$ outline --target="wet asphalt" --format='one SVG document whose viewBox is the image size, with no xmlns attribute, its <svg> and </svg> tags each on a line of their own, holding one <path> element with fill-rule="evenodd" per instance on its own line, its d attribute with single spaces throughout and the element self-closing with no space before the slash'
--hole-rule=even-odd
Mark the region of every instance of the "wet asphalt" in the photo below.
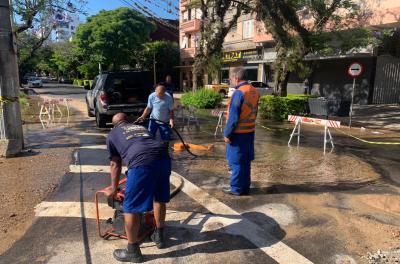
<svg viewBox="0 0 400 264">
<path fill-rule="evenodd" d="M 300 146 L 287 147 L 287 141 L 293 125 L 267 122 L 257 128 L 256 145 L 256 159 L 253 163 L 253 184 L 250 196 L 240 197 L 227 196 L 220 191 L 222 187 L 228 186 L 229 176 L 225 157 L 225 148 L 221 135 L 214 137 L 216 118 L 198 113 L 200 126 L 178 122 L 179 131 L 187 142 L 198 144 L 214 144 L 213 150 L 207 153 L 195 152 L 200 156 L 194 160 L 186 153 L 172 153 L 174 170 L 212 197 L 218 200 L 280 241 L 314 263 L 365 263 L 364 255 L 379 248 L 391 249 L 396 243 L 396 238 L 381 239 L 370 237 L 371 244 L 363 240 L 379 231 L 362 230 L 375 226 L 400 230 L 400 213 L 397 208 L 387 211 L 385 205 L 377 204 L 373 208 L 359 202 L 370 197 L 390 197 L 390 203 L 399 202 L 400 172 L 400 147 L 363 144 L 332 130 L 336 149 L 325 157 L 322 152 L 322 129 L 313 127 L 304 127 Z M 110 183 L 109 174 L 104 172 L 70 172 L 65 175 L 59 187 L 46 201 L 50 202 L 74 202 L 81 206 L 81 217 L 67 217 L 68 213 L 62 210 L 54 217 L 38 217 L 22 238 L 0 257 L 0 263 L 118 263 L 112 259 L 112 250 L 125 245 L 125 240 L 103 240 L 98 236 L 94 219 L 85 217 L 85 202 L 93 202 L 95 192 Z M 241 235 L 233 235 L 220 230 L 203 232 L 177 225 L 171 225 L 167 232 L 169 248 L 159 251 L 150 243 L 144 243 L 142 250 L 150 263 L 278 263 Z M 74 165 L 108 166 L 107 152 L 100 146 L 104 146 L 107 130 L 97 130 L 92 119 L 82 118 L 77 125 L 79 129 L 69 132 L 79 138 L 80 146 L 94 146 L 93 149 L 77 149 L 73 154 Z M 182 191 L 172 201 L 168 209 L 181 212 L 212 213 L 196 196 Z M 36 90 L 43 95 L 70 97 L 81 102 L 85 93 L 83 89 L 69 87 L 63 88 L 51 86 Z M 355 231 L 353 236 L 346 236 L 351 230 Z"/>
</svg>

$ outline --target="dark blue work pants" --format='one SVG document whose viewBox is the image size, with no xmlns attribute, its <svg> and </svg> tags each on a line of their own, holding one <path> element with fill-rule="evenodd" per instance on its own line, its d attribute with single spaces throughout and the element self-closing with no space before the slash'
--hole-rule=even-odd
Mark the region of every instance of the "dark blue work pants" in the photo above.
<svg viewBox="0 0 400 264">
<path fill-rule="evenodd" d="M 250 188 L 251 180 L 251 161 L 254 160 L 254 138 L 255 134 L 253 133 L 234 134 L 231 138 L 231 143 L 227 145 L 226 154 L 229 165 L 232 171 L 231 175 L 230 180 L 231 191 L 238 194 L 248 193 Z"/>
</svg>

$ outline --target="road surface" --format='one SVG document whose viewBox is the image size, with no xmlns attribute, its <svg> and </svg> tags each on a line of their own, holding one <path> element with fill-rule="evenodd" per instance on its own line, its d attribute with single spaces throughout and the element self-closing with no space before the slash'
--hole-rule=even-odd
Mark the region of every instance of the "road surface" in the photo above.
<svg viewBox="0 0 400 264">
<path fill-rule="evenodd" d="M 253 184 L 250 196 L 234 197 L 223 194 L 220 189 L 229 183 L 228 169 L 224 156 L 225 147 L 221 138 L 212 136 L 217 121 L 210 117 L 201 117 L 198 131 L 193 127 L 182 127 L 184 138 L 192 143 L 214 144 L 214 149 L 193 160 L 185 153 L 173 153 L 174 162 L 171 180 L 172 186 L 179 186 L 181 177 L 184 183 L 182 190 L 171 202 L 168 208 L 167 225 L 168 248 L 159 251 L 151 242 L 143 243 L 142 250 L 148 263 L 338 263 L 368 263 L 368 253 L 381 250 L 393 252 L 399 244 L 400 234 L 400 205 L 399 186 L 395 180 L 400 167 L 399 150 L 392 146 L 370 146 L 355 142 L 346 137 L 334 134 L 336 150 L 324 158 L 322 154 L 321 131 L 314 128 L 304 128 L 304 137 L 299 148 L 287 148 L 287 141 L 291 125 L 268 124 L 268 129 L 258 126 L 256 141 L 256 159 L 253 164 Z M 57 190 L 48 198 L 36 206 L 36 219 L 21 239 L 0 257 L 0 263 L 117 263 L 112 256 L 113 250 L 126 244 L 124 240 L 104 240 L 97 235 L 93 200 L 95 192 L 110 184 L 105 138 L 108 131 L 96 129 L 92 118 L 85 117 L 84 112 L 66 136 L 79 139 L 79 145 L 74 152 L 69 171 L 63 178 Z M 68 97 L 76 100 L 78 105 L 84 105 L 84 90 L 70 87 L 46 87 L 35 90 L 43 96 Z M 101 225 L 113 214 L 102 199 Z"/>
</svg>

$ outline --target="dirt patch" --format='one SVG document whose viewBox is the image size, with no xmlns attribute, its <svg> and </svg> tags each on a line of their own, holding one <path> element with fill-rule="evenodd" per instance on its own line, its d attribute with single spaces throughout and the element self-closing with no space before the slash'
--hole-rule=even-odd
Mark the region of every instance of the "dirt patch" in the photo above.
<svg viewBox="0 0 400 264">
<path fill-rule="evenodd" d="M 333 194 L 324 193 L 317 195 L 297 194 L 288 196 L 289 203 L 296 208 L 300 209 L 299 223 L 295 225 L 289 226 L 286 230 L 288 235 L 287 239 L 306 236 L 316 236 L 322 238 L 329 234 L 334 234 L 341 248 L 337 248 L 337 252 L 351 252 L 352 256 L 357 260 L 357 263 L 367 263 L 363 256 L 369 252 L 373 252 L 382 249 L 391 249 L 398 246 L 400 227 L 400 221 L 392 223 L 385 223 L 384 219 L 375 218 L 381 211 L 369 206 L 362 206 L 366 200 L 371 199 L 371 195 Z M 318 219 L 318 225 L 313 225 L 308 224 L 314 219 Z M 392 212 L 391 215 L 398 219 L 398 215 Z M 383 197 L 374 194 L 375 198 Z M 380 201 L 375 204 L 381 204 Z"/>
<path fill-rule="evenodd" d="M 22 115 L 26 125 L 24 125 L 25 149 L 23 153 L 16 157 L 7 159 L 0 159 L 0 242 L 0 254 L 4 253 L 11 245 L 21 237 L 34 220 L 34 207 L 46 198 L 58 185 L 63 175 L 69 170 L 69 166 L 71 162 L 72 152 L 79 143 L 79 138 L 70 136 L 71 130 L 62 126 L 49 129 L 43 130 L 37 118 L 39 107 L 38 109 L 39 97 L 29 101 L 29 105 L 22 109 Z"/>
</svg>

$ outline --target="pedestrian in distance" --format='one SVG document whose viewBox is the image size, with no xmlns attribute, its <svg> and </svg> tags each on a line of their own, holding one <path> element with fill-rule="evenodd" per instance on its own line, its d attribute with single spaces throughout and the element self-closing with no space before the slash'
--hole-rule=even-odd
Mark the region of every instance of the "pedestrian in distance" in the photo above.
<svg viewBox="0 0 400 264">
<path fill-rule="evenodd" d="M 150 114 L 149 130 L 152 135 L 156 138 L 157 131 L 160 131 L 160 136 L 163 141 L 168 142 L 171 138 L 171 130 L 174 126 L 174 108 L 172 96 L 166 92 L 166 86 L 163 82 L 156 85 L 156 90 L 149 97 L 147 106 L 143 113 L 137 120 L 139 122 L 143 122 Z"/>
<path fill-rule="evenodd" d="M 173 99 L 173 93 L 175 89 L 175 86 L 173 82 L 172 83 L 172 79 L 171 75 L 167 75 L 165 80 L 166 92 L 169 93 L 172 97 Z"/>
<path fill-rule="evenodd" d="M 241 66 L 233 70 L 231 74 L 231 84 L 235 85 L 235 90 L 228 103 L 227 122 L 224 132 L 224 140 L 226 144 L 226 156 L 231 170 L 230 183 L 230 188 L 224 188 L 222 192 L 229 194 L 238 196 L 243 195 L 248 195 L 250 190 L 251 180 L 251 161 L 254 160 L 254 146 L 255 128 L 258 109 L 259 94 L 257 90 L 245 80 L 245 71 Z"/>
<path fill-rule="evenodd" d="M 154 210 L 156 228 L 151 238 L 158 248 L 162 248 L 165 246 L 164 235 L 164 230 L 166 211 L 166 204 L 170 199 L 169 184 L 169 179 L 171 172 L 171 162 L 168 152 L 167 146 L 160 140 L 155 139 L 145 127 L 132 123 L 128 123 L 126 114 L 120 113 L 114 116 L 112 120 L 113 128 L 107 138 L 107 145 L 109 153 L 112 185 L 107 189 L 106 196 L 113 197 L 116 195 L 122 167 L 122 162 L 124 162 L 128 168 L 126 187 L 123 205 L 125 229 L 128 240 L 128 246 L 124 249 L 116 249 L 113 254 L 114 258 L 119 261 L 140 263 L 143 259 L 138 240 L 138 236 L 140 225 L 140 218 L 142 213 Z"/>
</svg>

